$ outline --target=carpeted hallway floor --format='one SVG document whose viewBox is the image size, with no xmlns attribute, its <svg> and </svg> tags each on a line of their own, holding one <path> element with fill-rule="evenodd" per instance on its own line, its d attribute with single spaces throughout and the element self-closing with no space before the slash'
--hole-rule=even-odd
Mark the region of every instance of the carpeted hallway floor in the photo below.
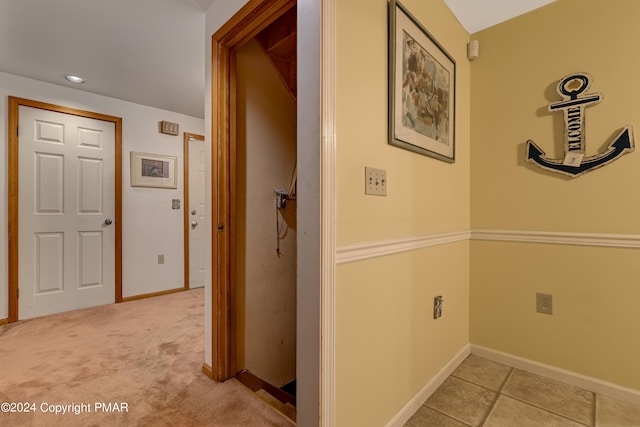
<svg viewBox="0 0 640 427">
<path fill-rule="evenodd" d="M 200 372 L 204 359 L 203 316 L 204 290 L 198 289 L 159 297 L 87 309 L 0 326 L 0 425 L 5 426 L 240 426 L 292 426 L 291 422 L 234 380 L 217 384 Z M 16 402 L 11 409 L 19 410 L 30 409 L 28 413 L 8 413 L 6 402 Z M 57 404 L 59 410 L 66 409 L 66 414 L 55 414 Z"/>
</svg>

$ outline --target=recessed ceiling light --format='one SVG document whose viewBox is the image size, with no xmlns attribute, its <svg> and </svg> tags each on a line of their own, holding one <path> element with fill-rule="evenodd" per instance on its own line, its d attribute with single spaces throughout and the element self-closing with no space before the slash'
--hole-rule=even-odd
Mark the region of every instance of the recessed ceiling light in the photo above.
<svg viewBox="0 0 640 427">
<path fill-rule="evenodd" d="M 82 78 L 77 76 L 71 75 L 67 75 L 66 74 L 65 79 L 73 83 L 80 84 L 84 83 L 86 81 Z"/>
</svg>

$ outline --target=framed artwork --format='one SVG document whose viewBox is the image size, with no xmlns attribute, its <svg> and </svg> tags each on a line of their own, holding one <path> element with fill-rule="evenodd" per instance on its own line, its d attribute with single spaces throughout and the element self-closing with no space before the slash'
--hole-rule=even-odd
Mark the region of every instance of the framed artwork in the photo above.
<svg viewBox="0 0 640 427">
<path fill-rule="evenodd" d="M 408 10 L 396 0 L 389 0 L 389 144 L 452 163 L 455 161 L 455 61 Z"/>
<path fill-rule="evenodd" d="M 177 157 L 137 152 L 130 152 L 130 159 L 131 187 L 148 187 L 177 189 Z"/>
</svg>

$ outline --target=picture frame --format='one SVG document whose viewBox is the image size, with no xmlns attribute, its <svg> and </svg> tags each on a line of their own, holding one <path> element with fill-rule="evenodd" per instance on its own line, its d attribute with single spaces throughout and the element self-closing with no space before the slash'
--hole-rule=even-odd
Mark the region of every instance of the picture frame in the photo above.
<svg viewBox="0 0 640 427">
<path fill-rule="evenodd" d="M 149 187 L 156 188 L 177 189 L 177 157 L 164 155 L 136 152 L 131 151 L 130 154 L 130 178 L 132 187 Z"/>
<path fill-rule="evenodd" d="M 451 163 L 455 163 L 455 91 L 456 69 L 455 60 L 402 4 L 395 0 L 389 0 L 389 131 L 388 144 Z"/>
</svg>

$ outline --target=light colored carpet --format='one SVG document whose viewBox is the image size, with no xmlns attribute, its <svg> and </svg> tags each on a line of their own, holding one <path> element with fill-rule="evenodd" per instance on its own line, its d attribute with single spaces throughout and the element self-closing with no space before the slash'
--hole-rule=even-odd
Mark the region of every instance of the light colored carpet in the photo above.
<svg viewBox="0 0 640 427">
<path fill-rule="evenodd" d="M 199 289 L 142 300 L 75 311 L 11 324 L 0 327 L 0 402 L 16 402 L 14 409 L 21 409 L 22 404 L 35 405 L 35 412 L 13 413 L 0 412 L 0 425 L 23 426 L 46 426 L 50 425 L 85 426 L 292 426 L 291 422 L 235 380 L 217 384 L 202 373 L 201 369 L 204 359 L 203 316 L 203 290 Z M 127 403 L 128 412 L 96 410 L 95 403 Z M 82 413 L 52 414 L 55 407 L 49 405 L 60 405 Z"/>
</svg>

